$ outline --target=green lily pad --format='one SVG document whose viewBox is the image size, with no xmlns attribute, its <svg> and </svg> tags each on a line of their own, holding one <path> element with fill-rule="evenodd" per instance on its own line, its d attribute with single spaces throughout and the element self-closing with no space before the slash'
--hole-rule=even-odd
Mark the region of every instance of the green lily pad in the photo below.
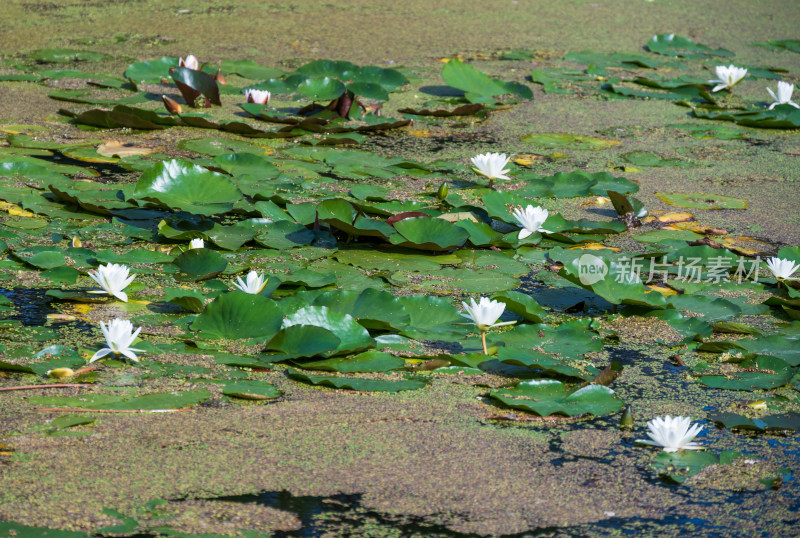
<svg viewBox="0 0 800 538">
<path fill-rule="evenodd" d="M 319 361 L 307 362 L 297 365 L 303 368 L 313 370 L 333 371 L 341 373 L 352 373 L 383 372 L 397 369 L 405 366 L 405 360 L 381 351 L 370 350 L 348 358 L 338 357 Z"/>
<path fill-rule="evenodd" d="M 800 40 L 786 39 L 788 40 L 771 40 L 767 42 L 761 42 L 753 43 L 750 45 L 758 46 L 774 50 L 786 50 L 798 53 L 800 53 Z"/>
<path fill-rule="evenodd" d="M 261 65 L 251 60 L 223 60 L 220 64 L 220 68 L 224 74 L 235 74 L 247 79 L 258 80 L 264 80 L 278 77 L 284 74 L 282 70 Z"/>
<path fill-rule="evenodd" d="M 375 346 L 375 342 L 364 327 L 358 324 L 354 318 L 347 314 L 332 311 L 324 306 L 306 306 L 283 318 L 283 329 L 295 325 L 309 325 L 324 328 L 336 335 L 340 340 L 339 347 L 325 355 L 332 355 L 356 352 Z"/>
<path fill-rule="evenodd" d="M 702 193 L 656 193 L 656 196 L 668 204 L 684 208 L 709 210 L 714 209 L 746 209 L 748 205 L 746 201 L 723 195 Z"/>
<path fill-rule="evenodd" d="M 252 380 L 240 380 L 226 383 L 223 387 L 222 392 L 224 395 L 235 398 L 250 400 L 269 400 L 281 396 L 281 391 L 272 385 L 264 381 Z"/>
<path fill-rule="evenodd" d="M 279 360 L 290 358 L 309 358 L 321 355 L 327 355 L 334 352 L 340 347 L 342 340 L 333 332 L 325 327 L 297 324 L 283 328 L 273 337 L 267 345 L 268 349 L 282 352 L 282 356 Z"/>
<path fill-rule="evenodd" d="M 71 407 L 87 409 L 110 410 L 144 410 L 177 409 L 188 407 L 202 402 L 210 398 L 210 392 L 204 389 L 190 391 L 154 393 L 136 397 L 99 394 L 86 395 L 70 397 L 35 397 L 29 398 L 29 402 L 34 405 L 52 407 Z"/>
<path fill-rule="evenodd" d="M 761 355 L 752 360 L 746 361 L 740 364 L 741 370 L 725 375 L 704 375 L 697 380 L 708 387 L 735 390 L 745 390 L 770 389 L 782 386 L 789 382 L 795 373 L 794 369 L 784 361 L 776 357 Z"/>
<path fill-rule="evenodd" d="M 565 133 L 534 133 L 536 134 L 525 135 L 521 137 L 522 141 L 540 146 L 552 148 L 561 148 L 579 150 L 585 150 L 598 151 L 619 145 L 618 141 L 594 137 L 586 135 L 580 135 Z"/>
<path fill-rule="evenodd" d="M 777 105 L 773 110 L 761 109 L 748 110 L 741 112 L 733 112 L 725 111 L 721 112 L 707 111 L 695 109 L 691 112 L 693 116 L 704 119 L 730 121 L 735 122 L 736 124 L 750 127 L 784 129 L 795 129 L 800 128 L 800 111 L 788 104 Z"/>
<path fill-rule="evenodd" d="M 199 291 L 179 288 L 164 288 L 165 301 L 178 305 L 191 312 L 198 313 L 202 312 L 205 307 L 205 295 Z"/>
<path fill-rule="evenodd" d="M 646 46 L 649 51 L 660 55 L 675 56 L 693 59 L 700 59 L 712 57 L 727 57 L 734 56 L 733 52 L 723 48 L 713 49 L 702 44 L 696 43 L 690 39 L 672 34 L 661 34 L 653 36 L 647 43 Z"/>
<path fill-rule="evenodd" d="M 696 165 L 689 161 L 684 161 L 680 159 L 674 158 L 665 159 L 652 152 L 642 151 L 634 151 L 622 155 L 623 159 L 628 162 L 637 166 L 656 167 L 664 167 L 664 166 L 681 168 L 686 167 L 692 167 Z"/>
<path fill-rule="evenodd" d="M 353 378 L 305 374 L 296 370 L 290 369 L 286 371 L 290 378 L 315 385 L 341 389 L 365 392 L 396 392 L 410 390 L 416 390 L 426 386 L 426 382 L 418 380 L 401 380 L 397 381 L 370 379 Z"/>
<path fill-rule="evenodd" d="M 453 249 L 464 245 L 469 236 L 467 231 L 445 220 L 436 218 L 412 217 L 394 223 L 394 228 L 401 237 L 393 236 L 389 240 L 395 245 L 424 250 L 441 251 Z"/>
<path fill-rule="evenodd" d="M 385 330 L 400 329 L 407 326 L 410 322 L 410 317 L 397 297 L 388 292 L 372 288 L 368 288 L 362 291 L 335 290 L 323 293 L 313 300 L 313 306 L 325 306 L 331 311 L 350 315 L 366 328 L 374 330 Z"/>
<path fill-rule="evenodd" d="M 586 361 L 577 360 L 571 361 L 563 360 L 548 354 L 533 350 L 527 350 L 511 347 L 505 347 L 498 350 L 497 359 L 503 363 L 537 369 L 565 376 L 579 378 L 590 382 L 599 374 L 599 370 Z"/>
<path fill-rule="evenodd" d="M 472 66 L 457 59 L 452 59 L 443 66 L 442 77 L 447 84 L 465 92 L 468 100 L 474 102 L 481 101 L 496 96 L 511 94 L 518 96 L 524 99 L 531 99 L 533 95 L 529 87 L 518 83 L 507 82 L 489 77 Z"/>
<path fill-rule="evenodd" d="M 168 79 L 170 68 L 178 67 L 178 58 L 164 56 L 158 59 L 145 62 L 137 62 L 129 65 L 123 75 L 135 84 L 143 83 L 150 84 L 156 84 L 160 83 L 162 79 Z"/>
<path fill-rule="evenodd" d="M 249 294 L 237 291 L 220 295 L 210 303 L 191 325 L 191 330 L 200 331 L 223 338 L 236 339 L 255 338 L 266 341 L 272 338 L 280 329 L 282 321 L 282 312 L 275 302 L 260 295 Z"/>
<path fill-rule="evenodd" d="M 733 429 L 741 429 L 752 430 L 762 432 L 770 430 L 785 430 L 800 431 L 800 413 L 788 413 L 762 416 L 758 418 L 753 418 L 729 412 L 725 412 L 709 416 L 709 420 L 711 420 L 721 427 L 725 427 Z"/>
<path fill-rule="evenodd" d="M 301 82 L 296 87 L 296 91 L 304 96 L 314 100 L 332 100 L 341 96 L 345 91 L 345 86 L 338 80 L 327 77 L 320 77 L 318 78 L 307 78 Z"/>
<path fill-rule="evenodd" d="M 742 454 L 734 451 L 723 451 L 719 456 L 713 453 L 693 450 L 682 450 L 673 453 L 661 452 L 653 459 L 651 464 L 659 473 L 663 477 L 675 483 L 682 483 L 688 478 L 696 474 L 710 465 L 728 465 Z"/>
<path fill-rule="evenodd" d="M 231 210 L 235 202 L 242 198 L 241 192 L 225 175 L 210 171 L 187 161 L 177 159 L 157 163 L 142 173 L 134 188 L 133 199 L 154 203 L 159 206 L 207 216 L 224 213 Z"/>
<path fill-rule="evenodd" d="M 175 265 L 194 280 L 202 280 L 210 278 L 219 274 L 227 268 L 227 261 L 217 252 L 213 250 L 203 248 L 201 249 L 189 249 L 177 257 L 174 261 Z"/>
<path fill-rule="evenodd" d="M 555 414 L 559 414 L 571 417 L 587 414 L 598 416 L 614 413 L 620 410 L 625 403 L 615 397 L 613 391 L 607 387 L 600 385 L 588 385 L 582 388 L 575 390 L 559 381 L 545 379 L 518 382 L 514 387 L 501 389 L 490 392 L 490 396 L 507 406 L 536 414 L 540 416 L 549 416 Z"/>
</svg>

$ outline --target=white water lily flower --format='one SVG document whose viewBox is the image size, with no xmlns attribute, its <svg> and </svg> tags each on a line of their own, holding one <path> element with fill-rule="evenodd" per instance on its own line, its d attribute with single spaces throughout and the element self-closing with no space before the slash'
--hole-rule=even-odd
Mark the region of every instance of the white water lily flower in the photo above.
<svg viewBox="0 0 800 538">
<path fill-rule="evenodd" d="M 264 104 L 268 104 L 271 97 L 271 93 L 267 90 L 247 89 L 245 91 L 246 102 L 249 103 Z"/>
<path fill-rule="evenodd" d="M 116 318 L 109 321 L 107 326 L 102 322 L 100 323 L 102 331 L 106 339 L 107 347 L 99 350 L 89 359 L 89 363 L 93 362 L 109 354 L 122 355 L 134 361 L 139 362 L 135 352 L 142 352 L 143 350 L 130 347 L 133 342 L 141 331 L 141 327 L 134 331 L 133 326 L 130 320 Z"/>
<path fill-rule="evenodd" d="M 766 262 L 769 269 L 777 279 L 794 280 L 790 278 L 792 274 L 800 270 L 800 264 L 796 264 L 792 261 L 787 259 L 782 259 L 775 257 L 771 257 Z"/>
<path fill-rule="evenodd" d="M 473 163 L 475 172 L 484 176 L 491 180 L 498 179 L 502 179 L 506 180 L 511 179 L 505 174 L 510 171 L 504 168 L 508 163 L 510 159 L 506 154 L 494 153 L 481 154 L 471 158 L 471 162 Z"/>
<path fill-rule="evenodd" d="M 718 79 L 709 80 L 709 83 L 714 83 L 718 84 L 712 89 L 712 92 L 716 92 L 725 89 L 731 90 L 747 74 L 748 70 L 745 68 L 740 68 L 732 65 L 726 66 L 715 66 L 715 73 Z"/>
<path fill-rule="evenodd" d="M 794 88 L 794 85 L 780 80 L 777 87 L 777 96 L 769 87 L 767 90 L 773 99 L 775 101 L 769 106 L 769 110 L 771 110 L 778 105 L 787 104 L 799 109 L 800 109 L 800 105 L 799 105 L 791 100 Z"/>
<path fill-rule="evenodd" d="M 263 275 L 259 275 L 256 271 L 250 271 L 246 278 L 246 283 L 240 276 L 236 278 L 239 281 L 234 284 L 237 288 L 246 293 L 253 294 L 259 294 L 265 287 L 268 281 Z"/>
<path fill-rule="evenodd" d="M 681 449 L 698 449 L 703 447 L 697 443 L 691 442 L 692 440 L 704 427 L 699 424 L 691 425 L 691 418 L 680 416 L 672 418 L 669 414 L 664 417 L 657 417 L 646 424 L 649 430 L 648 435 L 652 440 L 636 440 L 637 443 L 647 444 L 653 446 L 662 447 L 665 452 L 675 452 Z"/>
<path fill-rule="evenodd" d="M 529 205 L 524 210 L 520 207 L 512 209 L 512 214 L 523 228 L 519 233 L 518 238 L 520 241 L 536 232 L 553 233 L 541 227 L 549 215 L 548 210 L 544 209 L 540 206 L 535 207 Z"/>
<path fill-rule="evenodd" d="M 89 293 L 105 293 L 113 296 L 124 302 L 128 300 L 127 294 L 123 290 L 134 280 L 135 275 L 129 277 L 129 267 L 119 264 L 108 264 L 104 266 L 100 265 L 96 270 L 89 270 L 88 275 L 99 284 L 103 289 L 89 291 Z"/>
<path fill-rule="evenodd" d="M 188 55 L 185 60 L 181 56 L 179 59 L 179 66 L 194 70 L 199 70 L 199 62 L 197 58 L 193 55 Z"/>
<path fill-rule="evenodd" d="M 192 249 L 200 249 L 204 248 L 204 242 L 202 238 L 195 238 L 190 241 L 189 248 Z"/>
<path fill-rule="evenodd" d="M 462 304 L 467 313 L 461 313 L 462 316 L 472 320 L 473 322 L 481 332 L 486 332 L 489 328 L 512 324 L 516 322 L 508 322 L 496 323 L 497 319 L 501 316 L 505 309 L 505 304 L 495 300 L 491 300 L 487 297 L 480 297 L 479 303 L 475 302 L 474 298 L 470 298 L 470 305 L 463 301 Z"/>
</svg>

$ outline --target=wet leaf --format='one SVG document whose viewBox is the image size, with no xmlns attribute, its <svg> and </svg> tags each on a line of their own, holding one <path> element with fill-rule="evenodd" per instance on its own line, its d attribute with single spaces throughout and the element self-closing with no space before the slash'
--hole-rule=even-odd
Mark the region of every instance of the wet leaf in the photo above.
<svg viewBox="0 0 800 538">
<path fill-rule="evenodd" d="M 555 148 L 562 148 L 578 150 L 585 150 L 598 151 L 620 145 L 618 141 L 583 135 L 564 133 L 537 133 L 521 136 L 521 141 L 541 146 Z"/>
<path fill-rule="evenodd" d="M 348 358 L 336 358 L 302 363 L 297 365 L 305 369 L 316 370 L 333 371 L 341 373 L 351 373 L 384 372 L 400 368 L 405 365 L 405 360 L 381 351 L 370 350 Z"/>
<path fill-rule="evenodd" d="M 453 87 L 466 92 L 468 100 L 472 102 L 482 101 L 482 98 L 488 98 L 501 95 L 512 94 L 528 100 L 533 97 L 531 90 L 527 86 L 517 83 L 503 81 L 489 77 L 472 66 L 457 59 L 452 59 L 443 66 L 442 77 L 446 83 Z M 469 98 L 474 95 L 474 98 Z"/>
<path fill-rule="evenodd" d="M 696 474 L 709 465 L 728 464 L 742 454 L 732 451 L 723 451 L 719 456 L 713 453 L 693 450 L 681 450 L 673 453 L 661 452 L 652 460 L 651 466 L 665 478 L 676 483 L 683 483 L 687 478 Z"/>
</svg>

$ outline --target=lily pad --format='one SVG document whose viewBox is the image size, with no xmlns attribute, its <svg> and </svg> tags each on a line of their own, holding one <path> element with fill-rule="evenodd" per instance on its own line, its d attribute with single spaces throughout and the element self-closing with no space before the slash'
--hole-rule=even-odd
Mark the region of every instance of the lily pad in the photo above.
<svg viewBox="0 0 800 538">
<path fill-rule="evenodd" d="M 588 385 L 582 388 L 574 390 L 560 381 L 545 379 L 518 382 L 514 387 L 492 391 L 489 395 L 506 406 L 543 416 L 558 414 L 571 417 L 587 414 L 598 416 L 614 413 L 620 410 L 625 403 L 615 397 L 613 391 L 607 387 L 600 385 Z"/>
<path fill-rule="evenodd" d="M 659 473 L 663 477 L 675 483 L 682 483 L 688 478 L 696 474 L 706 467 L 719 464 L 726 465 L 730 463 L 742 454 L 734 451 L 723 451 L 719 456 L 712 453 L 693 450 L 682 450 L 673 453 L 661 452 L 652 460 L 652 465 Z"/>
<path fill-rule="evenodd" d="M 671 205 L 685 208 L 709 210 L 714 209 L 746 209 L 748 205 L 746 201 L 723 195 L 702 193 L 656 193 L 656 196 L 665 202 Z"/>
<path fill-rule="evenodd" d="M 255 338 L 266 341 L 272 338 L 280 329 L 282 321 L 282 312 L 275 302 L 260 295 L 249 294 L 238 291 L 222 294 L 209 304 L 191 325 L 192 330 L 199 331 L 222 338 L 233 339 Z"/>
<path fill-rule="evenodd" d="M 695 59 L 700 59 L 712 57 L 727 57 L 734 56 L 734 53 L 726 49 L 721 48 L 713 49 L 705 45 L 693 42 L 691 39 L 678 36 L 674 34 L 659 34 L 654 36 L 646 43 L 646 48 L 651 52 L 663 55 Z"/>
<path fill-rule="evenodd" d="M 280 390 L 265 381 L 249 380 L 227 382 L 223 387 L 222 394 L 235 398 L 250 400 L 268 400 L 276 398 L 282 394 Z"/>
<path fill-rule="evenodd" d="M 305 374 L 296 370 L 290 369 L 286 371 L 290 378 L 315 385 L 330 387 L 330 388 L 351 390 L 365 392 L 396 392 L 410 390 L 416 390 L 427 386 L 425 381 L 407 379 L 398 381 L 341 377 Z"/>
<path fill-rule="evenodd" d="M 207 216 L 223 213 L 231 210 L 235 202 L 242 198 L 241 192 L 225 175 L 213 172 L 187 161 L 176 159 L 157 163 L 143 173 L 136 184 L 133 193 L 134 199 L 155 203 L 159 206 Z"/>
</svg>

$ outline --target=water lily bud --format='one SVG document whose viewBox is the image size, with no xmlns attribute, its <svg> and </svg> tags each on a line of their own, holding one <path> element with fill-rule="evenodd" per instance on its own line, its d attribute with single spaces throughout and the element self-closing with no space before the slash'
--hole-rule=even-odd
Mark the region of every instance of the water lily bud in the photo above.
<svg viewBox="0 0 800 538">
<path fill-rule="evenodd" d="M 214 78 L 219 84 L 225 85 L 227 82 L 220 68 L 218 70 Z"/>
<path fill-rule="evenodd" d="M 437 197 L 441 200 L 445 200 L 448 194 L 449 186 L 447 182 L 443 182 L 440 186 L 437 191 Z"/>
<path fill-rule="evenodd" d="M 75 236 L 71 239 L 70 243 L 70 247 L 78 248 L 82 247 L 82 241 L 76 236 Z"/>
<path fill-rule="evenodd" d="M 165 107 L 170 114 L 180 114 L 182 110 L 181 105 L 172 99 L 162 94 L 162 100 L 164 103 Z"/>
<path fill-rule="evenodd" d="M 53 378 L 61 378 L 70 377 L 76 374 L 73 369 L 64 367 L 65 368 L 57 368 L 49 370 L 46 373 L 47 376 Z"/>
<path fill-rule="evenodd" d="M 626 405 L 620 420 L 620 429 L 629 429 L 633 427 L 634 423 L 634 419 L 632 409 L 630 404 Z"/>
</svg>

